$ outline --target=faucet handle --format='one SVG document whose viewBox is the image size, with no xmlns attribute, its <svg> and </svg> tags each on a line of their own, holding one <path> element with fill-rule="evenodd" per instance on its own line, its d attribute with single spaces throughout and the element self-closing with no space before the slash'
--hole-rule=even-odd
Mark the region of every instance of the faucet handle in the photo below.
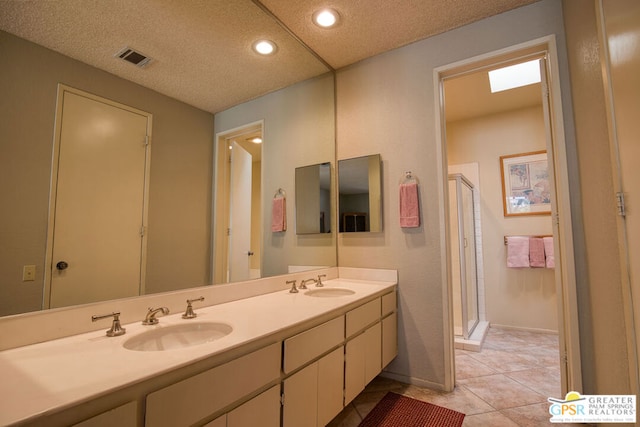
<svg viewBox="0 0 640 427">
<path fill-rule="evenodd" d="M 319 274 L 318 277 L 316 285 L 316 287 L 322 287 L 325 285 L 322 282 L 322 278 L 327 276 L 325 275 L 327 274 Z"/>
<path fill-rule="evenodd" d="M 126 329 L 121 327 L 119 318 L 120 312 L 111 312 L 113 313 L 102 315 L 92 315 L 92 321 L 94 322 L 101 319 L 112 317 L 113 319 L 112 325 L 110 329 L 105 332 L 108 337 L 113 337 L 123 335 L 126 333 Z"/>
<path fill-rule="evenodd" d="M 192 304 L 193 302 L 198 301 L 204 301 L 204 297 L 200 297 L 195 299 L 187 299 L 186 301 L 187 303 L 187 307 L 185 312 L 182 316 L 183 319 L 191 319 L 197 317 L 197 314 L 193 311 Z"/>
<path fill-rule="evenodd" d="M 289 293 L 297 293 L 299 292 L 297 288 L 296 287 L 296 280 L 290 280 L 285 282 L 287 283 L 285 284 L 292 284 L 292 288 L 290 289 Z"/>
</svg>

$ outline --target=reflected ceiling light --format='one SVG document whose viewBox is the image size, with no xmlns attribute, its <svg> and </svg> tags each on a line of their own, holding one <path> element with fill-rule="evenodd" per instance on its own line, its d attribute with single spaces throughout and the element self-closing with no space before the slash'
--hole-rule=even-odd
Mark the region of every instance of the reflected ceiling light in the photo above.
<svg viewBox="0 0 640 427">
<path fill-rule="evenodd" d="M 261 144 L 263 142 L 262 138 L 258 137 L 248 138 L 247 140 L 256 144 Z"/>
<path fill-rule="evenodd" d="M 313 22 L 317 25 L 323 28 L 330 28 L 335 26 L 338 22 L 339 18 L 339 14 L 335 10 L 331 9 L 322 9 L 313 14 Z"/>
<path fill-rule="evenodd" d="M 541 82 L 540 69 L 540 59 L 534 60 L 514 65 L 494 70 L 488 72 L 490 83 L 492 93 L 503 91 L 536 83 Z"/>
<path fill-rule="evenodd" d="M 262 55 L 268 55 L 272 54 L 276 51 L 277 47 L 275 43 L 269 40 L 261 40 L 254 43 L 253 46 L 254 51 Z"/>
</svg>

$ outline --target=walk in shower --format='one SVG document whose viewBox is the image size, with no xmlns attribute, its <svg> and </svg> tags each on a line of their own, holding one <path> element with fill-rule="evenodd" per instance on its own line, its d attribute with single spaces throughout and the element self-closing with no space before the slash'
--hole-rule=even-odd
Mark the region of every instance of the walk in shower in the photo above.
<svg viewBox="0 0 640 427">
<path fill-rule="evenodd" d="M 449 174 L 449 207 L 451 260 L 452 270 L 452 289 L 454 324 L 454 332 L 456 336 L 468 340 L 473 333 L 479 321 L 478 280 L 476 250 L 476 225 L 474 213 L 475 209 L 473 185 L 463 174 Z"/>
</svg>

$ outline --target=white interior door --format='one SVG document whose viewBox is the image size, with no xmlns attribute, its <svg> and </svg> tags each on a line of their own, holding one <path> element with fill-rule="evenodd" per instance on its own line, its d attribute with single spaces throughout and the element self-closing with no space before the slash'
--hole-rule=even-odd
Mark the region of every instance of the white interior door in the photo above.
<svg viewBox="0 0 640 427">
<path fill-rule="evenodd" d="M 129 110 L 111 102 L 65 89 L 62 94 L 57 171 L 57 180 L 54 185 L 55 203 L 51 257 L 50 308 L 59 307 L 138 295 L 142 284 L 143 268 L 143 233 L 146 198 L 145 182 L 148 147 L 146 143 L 150 116 Z"/>
<path fill-rule="evenodd" d="M 640 169 L 636 166 L 640 155 L 640 101 L 638 96 L 640 92 L 640 3 L 636 0 L 601 0 L 601 9 L 606 59 L 606 82 L 608 99 L 610 131 L 612 139 L 614 170 L 614 184 L 616 192 L 624 197 L 624 210 L 620 212 L 619 229 L 623 276 L 623 280 L 628 281 L 627 286 L 631 310 L 628 328 L 632 330 L 630 334 L 630 357 L 632 385 L 636 394 L 640 388 L 640 380 L 638 370 L 638 356 L 640 352 L 640 269 L 640 240 L 636 237 L 640 236 L 640 189 L 638 185 L 640 181 Z"/>
<path fill-rule="evenodd" d="M 229 244 L 229 278 L 230 282 L 243 281 L 250 279 L 250 264 L 249 260 L 252 253 L 251 248 L 251 193 L 252 171 L 252 156 L 238 144 L 233 141 L 231 155 L 230 229 Z"/>
</svg>

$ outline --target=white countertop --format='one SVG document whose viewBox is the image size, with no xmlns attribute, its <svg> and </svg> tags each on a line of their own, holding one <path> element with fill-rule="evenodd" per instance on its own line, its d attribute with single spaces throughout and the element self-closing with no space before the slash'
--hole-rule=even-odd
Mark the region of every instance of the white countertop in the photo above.
<svg viewBox="0 0 640 427">
<path fill-rule="evenodd" d="M 311 325 L 314 319 L 326 313 L 346 307 L 357 301 L 391 289 L 397 282 L 343 279 L 326 280 L 325 287 L 342 287 L 354 290 L 355 294 L 329 298 L 305 296 L 303 290 L 296 294 L 280 291 L 208 307 L 193 307 L 198 317 L 192 320 L 182 319 L 180 313 L 159 317 L 159 325 L 145 326 L 139 322 L 123 325 L 127 330 L 126 335 L 110 338 L 105 335 L 106 329 L 21 347 L 0 352 L 0 425 L 8 425 L 67 408 L 118 389 L 244 345 L 307 322 Z M 154 328 L 194 321 L 227 323 L 234 328 L 229 335 L 214 341 L 181 349 L 162 351 L 134 351 L 125 349 L 122 344 L 131 337 Z"/>
</svg>

